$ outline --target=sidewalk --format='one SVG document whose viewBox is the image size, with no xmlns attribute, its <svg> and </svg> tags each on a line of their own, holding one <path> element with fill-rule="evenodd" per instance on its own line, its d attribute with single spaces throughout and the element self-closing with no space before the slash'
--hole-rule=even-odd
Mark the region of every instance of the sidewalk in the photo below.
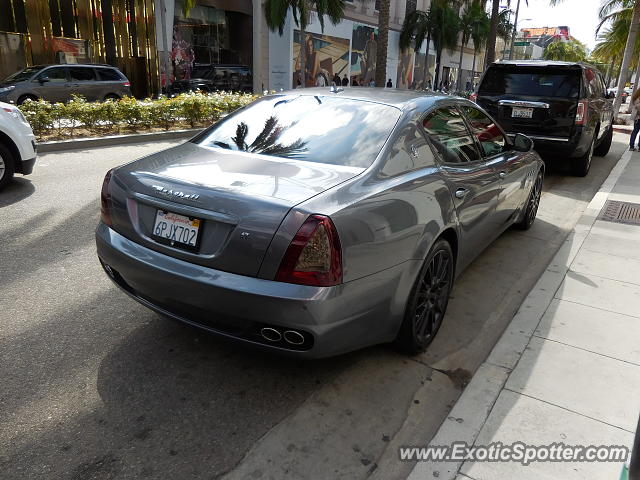
<svg viewBox="0 0 640 480">
<path fill-rule="evenodd" d="M 480 445 L 501 442 L 508 445 L 517 442 L 533 445 L 560 443 L 569 445 L 632 445 L 640 406 L 640 209 L 624 208 L 610 201 L 640 203 L 640 154 L 626 151 L 549 266 L 527 297 L 488 359 L 482 364 L 447 418 L 429 445 L 449 445 L 455 442 Z M 439 479 L 471 480 L 526 480 L 559 479 L 618 480 L 622 467 L 620 463 L 575 463 L 539 462 L 524 466 L 515 462 L 454 462 L 448 463 L 418 462 L 409 480 Z M 628 212 L 633 218 L 624 223 L 601 219 L 605 212 L 618 217 Z"/>
</svg>

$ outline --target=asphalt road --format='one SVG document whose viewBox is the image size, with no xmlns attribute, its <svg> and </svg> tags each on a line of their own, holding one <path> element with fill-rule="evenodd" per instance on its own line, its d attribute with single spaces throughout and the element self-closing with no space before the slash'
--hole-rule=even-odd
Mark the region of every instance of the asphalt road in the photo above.
<svg viewBox="0 0 640 480">
<path fill-rule="evenodd" d="M 547 179 L 538 221 L 528 233 L 508 231 L 458 279 L 443 328 L 431 348 L 418 358 L 405 358 L 384 345 L 329 360 L 302 362 L 261 353 L 220 340 L 158 317 L 117 290 L 102 272 L 95 255 L 93 232 L 99 216 L 99 192 L 104 173 L 111 167 L 170 146 L 170 142 L 41 155 L 33 175 L 18 179 L 0 195 L 0 479 L 88 479 L 333 478 L 402 478 L 413 465 L 397 462 L 397 445 L 427 443 L 477 367 L 483 361 L 520 304 L 624 150 L 626 138 L 616 134 L 611 153 L 603 159 L 596 158 L 589 177 L 580 180 L 552 167 Z"/>
</svg>

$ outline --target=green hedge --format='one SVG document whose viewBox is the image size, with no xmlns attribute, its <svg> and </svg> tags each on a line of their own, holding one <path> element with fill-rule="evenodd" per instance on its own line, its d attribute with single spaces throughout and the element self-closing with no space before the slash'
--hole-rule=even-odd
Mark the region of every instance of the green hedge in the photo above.
<svg viewBox="0 0 640 480">
<path fill-rule="evenodd" d="M 102 102 L 88 102 L 79 96 L 73 96 L 72 100 L 66 103 L 50 103 L 43 100 L 26 102 L 19 107 L 31 125 L 34 132 L 39 138 L 74 136 L 80 134 L 113 134 L 158 128 L 168 130 L 174 128 L 192 128 L 209 125 L 219 119 L 221 115 L 251 103 L 257 97 L 250 94 L 228 93 L 188 93 L 171 98 L 162 97 L 156 100 L 147 99 L 141 101 L 130 97 Z"/>
</svg>

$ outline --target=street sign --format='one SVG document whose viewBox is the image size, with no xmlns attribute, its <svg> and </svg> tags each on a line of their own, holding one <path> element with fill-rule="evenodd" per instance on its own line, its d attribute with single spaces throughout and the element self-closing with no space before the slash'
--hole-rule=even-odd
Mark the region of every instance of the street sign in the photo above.
<svg viewBox="0 0 640 480">
<path fill-rule="evenodd" d="M 514 46 L 528 46 L 532 43 L 525 41 L 517 41 L 519 42 L 514 42 Z"/>
</svg>

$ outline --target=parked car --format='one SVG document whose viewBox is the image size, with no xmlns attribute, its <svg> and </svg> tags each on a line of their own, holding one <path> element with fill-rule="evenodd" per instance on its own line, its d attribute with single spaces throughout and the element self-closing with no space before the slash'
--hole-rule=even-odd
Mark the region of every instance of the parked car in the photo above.
<svg viewBox="0 0 640 480">
<path fill-rule="evenodd" d="M 476 102 L 487 110 L 506 130 L 508 134 L 524 133 L 534 140 L 536 151 L 547 157 L 570 158 L 573 174 L 580 176 L 586 176 L 590 168 L 593 155 L 604 156 L 609 152 L 613 133 L 613 111 L 612 102 L 604 87 L 602 75 L 592 66 L 581 63 L 550 61 L 518 61 L 498 61 L 489 66 L 482 79 L 477 91 Z"/>
<path fill-rule="evenodd" d="M 220 91 L 253 92 L 253 79 L 251 70 L 248 66 L 242 65 L 222 65 L 196 64 L 191 73 L 190 79 L 178 80 L 169 86 L 169 93 L 176 95 L 181 93 L 200 90 L 207 92 Z"/>
<path fill-rule="evenodd" d="M 625 87 L 622 92 L 622 103 L 625 104 L 629 96 L 631 96 L 633 92 L 631 88 L 627 87 Z M 609 98 L 615 98 L 617 95 L 617 88 L 613 87 L 612 88 L 608 88 L 607 91 Z"/>
<path fill-rule="evenodd" d="M 110 99 L 118 99 L 122 97 L 131 95 L 130 83 L 126 76 L 116 68 L 108 65 L 92 65 L 70 64 L 68 65 L 44 65 L 28 67 L 4 79 L 0 84 L 0 101 L 15 103 L 19 105 L 28 100 L 35 100 L 42 99 L 53 102 L 65 102 L 70 100 L 72 94 L 82 95 L 89 101 L 100 101 Z"/>
<path fill-rule="evenodd" d="M 264 97 L 226 117 L 190 141 L 109 171 L 103 182 L 101 220 L 96 232 L 97 256 L 111 280 L 138 302 L 167 317 L 249 344 L 306 357 L 325 357 L 383 342 L 395 342 L 404 352 L 417 353 L 429 346 L 442 323 L 454 278 L 487 246 L 512 224 L 527 230 L 533 224 L 540 199 L 545 167 L 530 139 L 518 133 L 512 141 L 491 117 L 469 100 L 450 96 L 368 88 L 307 88 Z"/>
<path fill-rule="evenodd" d="M 0 191 L 6 187 L 16 173 L 27 175 L 31 174 L 36 161 L 36 153 L 37 149 L 34 135 L 28 122 L 17 107 L 8 103 L 0 102 Z"/>
</svg>

